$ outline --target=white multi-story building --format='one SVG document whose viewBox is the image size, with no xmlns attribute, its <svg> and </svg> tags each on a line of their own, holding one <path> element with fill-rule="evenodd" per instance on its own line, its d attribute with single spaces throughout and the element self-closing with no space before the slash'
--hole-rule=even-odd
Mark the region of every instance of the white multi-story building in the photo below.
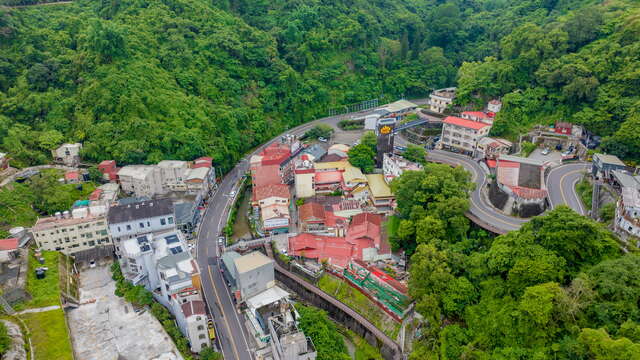
<svg viewBox="0 0 640 360">
<path fill-rule="evenodd" d="M 160 180 L 163 192 L 172 191 L 186 191 L 186 185 L 184 181 L 187 171 L 189 171 L 189 165 L 186 161 L 170 160 L 163 160 L 156 165 L 159 170 Z"/>
<path fill-rule="evenodd" d="M 489 101 L 487 107 L 488 111 L 490 112 L 497 113 L 501 110 L 502 104 L 502 102 L 501 101 L 497 99 L 492 99 L 494 100 Z"/>
<path fill-rule="evenodd" d="M 621 196 L 618 202 L 616 212 L 616 228 L 620 231 L 637 238 L 640 238 L 640 176 L 634 176 L 628 172 L 623 170 L 614 170 L 612 172 L 615 179 L 621 188 Z M 640 239 L 636 241 L 640 243 Z"/>
<path fill-rule="evenodd" d="M 422 165 L 407 160 L 401 156 L 391 153 L 385 153 L 383 160 L 383 169 L 384 177 L 385 181 L 389 184 L 394 178 L 398 177 L 405 171 L 418 171 L 422 169 Z"/>
<path fill-rule="evenodd" d="M 140 201 L 111 207 L 108 216 L 108 224 L 109 232 L 116 248 L 116 254 L 120 254 L 120 245 L 121 241 L 149 233 L 156 233 L 170 230 L 175 228 L 174 210 L 172 201 L 168 199 L 155 199 L 157 200 Z"/>
<path fill-rule="evenodd" d="M 443 120 L 443 125 L 441 139 L 441 146 L 446 149 L 454 150 L 473 155 L 476 151 L 478 142 L 481 138 L 487 136 L 492 126 L 483 122 L 473 121 L 452 116 L 448 116 Z"/>
<path fill-rule="evenodd" d="M 169 309 L 174 316 L 182 333 L 189 338 L 192 351 L 199 352 L 205 347 L 210 346 L 205 308 L 201 295 L 201 282 L 199 270 L 196 262 L 192 257 L 180 232 L 174 229 L 166 232 L 153 234 L 149 233 L 122 241 L 120 264 L 124 277 L 135 285 L 141 285 L 151 292 L 156 300 Z"/>
<path fill-rule="evenodd" d="M 452 103 L 455 98 L 456 90 L 455 86 L 450 88 L 446 88 L 433 91 L 430 95 L 430 110 L 439 113 L 443 113 Z"/>
<path fill-rule="evenodd" d="M 239 290 L 241 300 L 245 300 L 275 285 L 274 270 L 274 261 L 258 251 L 255 251 L 235 259 L 234 262 L 237 275 L 237 286 Z"/>
<path fill-rule="evenodd" d="M 58 213 L 53 217 L 39 218 L 31 230 L 36 243 L 38 247 L 45 250 L 60 251 L 66 254 L 70 254 L 94 248 L 98 246 L 106 246 L 112 244 L 111 239 L 107 230 L 106 208 L 102 206 L 75 208 L 70 212 Z"/>
</svg>

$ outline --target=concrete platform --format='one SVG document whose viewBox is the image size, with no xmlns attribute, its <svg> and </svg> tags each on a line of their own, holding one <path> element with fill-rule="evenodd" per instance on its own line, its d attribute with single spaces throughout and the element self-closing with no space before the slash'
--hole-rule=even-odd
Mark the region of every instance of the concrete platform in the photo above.
<svg viewBox="0 0 640 360">
<path fill-rule="evenodd" d="M 111 278 L 109 266 L 100 266 L 82 271 L 80 278 L 80 297 L 81 305 L 77 308 L 68 311 L 67 316 L 73 345 L 77 360 L 131 360 L 138 359 L 161 360 L 183 360 L 173 342 L 157 320 L 149 312 L 137 313 L 133 310 L 132 306 L 123 299 L 114 295 L 115 283 Z"/>
</svg>

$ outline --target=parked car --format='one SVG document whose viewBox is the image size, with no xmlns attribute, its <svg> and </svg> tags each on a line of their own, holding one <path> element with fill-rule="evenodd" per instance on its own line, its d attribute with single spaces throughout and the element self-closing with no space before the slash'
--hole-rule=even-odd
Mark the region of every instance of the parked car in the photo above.
<svg viewBox="0 0 640 360">
<path fill-rule="evenodd" d="M 328 141 L 327 139 L 323 137 L 319 137 L 318 140 L 318 141 L 322 142 L 326 142 Z"/>
<path fill-rule="evenodd" d="M 218 243 L 220 246 L 224 245 L 225 239 L 225 237 L 224 236 L 220 236 L 218 239 Z"/>
<path fill-rule="evenodd" d="M 545 156 L 549 154 L 551 150 L 548 148 L 544 148 L 541 153 L 541 154 Z"/>
<path fill-rule="evenodd" d="M 95 268 L 96 266 L 96 264 L 95 260 L 90 260 L 89 265 L 90 268 Z"/>
<path fill-rule="evenodd" d="M 231 191 L 229 194 L 230 197 L 232 197 L 236 195 L 236 191 L 234 190 L 235 191 Z"/>
</svg>

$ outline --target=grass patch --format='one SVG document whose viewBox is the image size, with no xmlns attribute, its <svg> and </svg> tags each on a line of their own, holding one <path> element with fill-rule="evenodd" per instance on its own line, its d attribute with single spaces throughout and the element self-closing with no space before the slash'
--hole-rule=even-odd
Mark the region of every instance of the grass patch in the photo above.
<svg viewBox="0 0 640 360">
<path fill-rule="evenodd" d="M 317 286 L 324 291 L 350 307 L 371 322 L 388 336 L 395 340 L 399 332 L 401 324 L 392 319 L 390 316 L 363 294 L 359 291 L 355 289 L 345 282 L 325 273 L 320 279 Z"/>
<path fill-rule="evenodd" d="M 354 332 L 341 326 L 341 330 L 346 337 L 355 345 L 355 349 L 354 360 L 384 360 L 378 348 L 372 346 L 363 338 L 359 336 Z"/>
<path fill-rule="evenodd" d="M 384 223 L 384 228 L 386 229 L 388 237 L 389 243 L 391 246 L 393 251 L 397 251 L 400 247 L 399 240 L 397 235 L 397 231 L 400 224 L 400 218 L 395 215 L 393 215 L 387 218 L 389 219 Z"/>
<path fill-rule="evenodd" d="M 34 254 L 33 250 L 29 250 L 29 268 L 27 276 L 25 290 L 32 296 L 32 300 L 17 304 L 14 307 L 17 311 L 30 308 L 38 308 L 56 305 L 60 305 L 59 294 L 60 296 L 59 277 L 59 256 L 58 252 L 52 251 L 43 251 L 42 256 L 45 260 L 44 265 L 40 264 Z M 35 273 L 35 269 L 41 266 L 47 267 L 46 275 L 44 279 L 36 279 Z"/>
<path fill-rule="evenodd" d="M 30 337 L 35 353 L 33 359 L 38 360 L 49 360 L 53 359 L 60 360 L 73 360 L 72 349 L 65 322 L 64 313 L 62 309 L 51 310 L 51 311 L 23 314 L 19 316 L 25 323 L 30 333 Z"/>
<path fill-rule="evenodd" d="M 576 184 L 576 191 L 585 208 L 590 209 L 592 204 L 592 186 L 590 182 L 585 178 Z"/>
</svg>

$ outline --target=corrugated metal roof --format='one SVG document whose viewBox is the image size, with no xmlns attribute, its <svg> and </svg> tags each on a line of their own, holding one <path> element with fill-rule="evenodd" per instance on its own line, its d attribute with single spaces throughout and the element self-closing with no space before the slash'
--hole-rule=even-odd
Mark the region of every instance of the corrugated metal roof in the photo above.
<svg viewBox="0 0 640 360">
<path fill-rule="evenodd" d="M 377 198 L 382 197 L 389 197 L 394 196 L 390 188 L 384 179 L 384 176 L 381 174 L 367 174 L 366 176 L 372 195 Z"/>
</svg>

